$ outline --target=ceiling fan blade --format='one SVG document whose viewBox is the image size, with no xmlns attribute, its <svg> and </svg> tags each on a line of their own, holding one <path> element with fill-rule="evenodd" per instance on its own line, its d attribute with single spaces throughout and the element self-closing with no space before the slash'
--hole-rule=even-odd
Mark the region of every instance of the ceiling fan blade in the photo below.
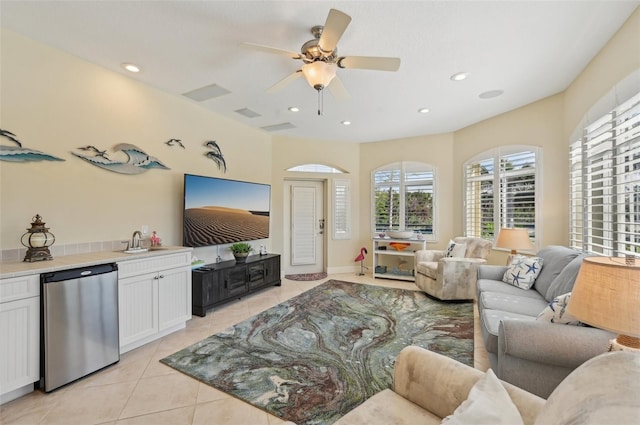
<svg viewBox="0 0 640 425">
<path fill-rule="evenodd" d="M 267 90 L 268 93 L 274 93 L 282 89 L 289 84 L 295 80 L 303 76 L 302 70 L 298 70 L 284 78 L 278 82 L 268 89 Z"/>
<path fill-rule="evenodd" d="M 277 48 L 245 42 L 242 42 L 241 46 L 255 50 L 283 55 L 290 57 L 292 59 L 301 59 L 302 55 L 299 53 Z"/>
<path fill-rule="evenodd" d="M 334 97 L 338 100 L 342 101 L 347 100 L 350 96 L 343 84 L 341 80 L 336 76 L 332 80 L 328 87 L 329 90 Z"/>
<path fill-rule="evenodd" d="M 377 70 L 386 71 L 398 71 L 400 64 L 400 58 L 382 57 L 348 56 L 350 57 L 342 57 L 338 59 L 337 63 L 340 68 Z"/>
<path fill-rule="evenodd" d="M 327 52 L 333 52 L 336 48 L 338 42 L 349 24 L 351 20 L 350 16 L 336 9 L 330 9 L 321 35 L 318 44 L 322 51 Z"/>
</svg>

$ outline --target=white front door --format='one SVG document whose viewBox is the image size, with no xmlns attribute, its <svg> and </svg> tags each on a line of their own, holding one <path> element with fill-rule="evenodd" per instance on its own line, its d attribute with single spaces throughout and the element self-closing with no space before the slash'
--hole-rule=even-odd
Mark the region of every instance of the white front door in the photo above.
<svg viewBox="0 0 640 425">
<path fill-rule="evenodd" d="M 325 235 L 324 202 L 324 183 L 320 181 L 285 181 L 284 195 L 285 227 L 285 255 L 284 268 L 285 274 L 319 273 L 324 271 L 324 241 Z"/>
</svg>

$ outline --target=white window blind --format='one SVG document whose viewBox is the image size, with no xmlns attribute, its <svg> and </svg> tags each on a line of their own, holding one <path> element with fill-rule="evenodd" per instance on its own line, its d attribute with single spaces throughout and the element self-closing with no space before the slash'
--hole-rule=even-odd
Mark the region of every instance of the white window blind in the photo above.
<svg viewBox="0 0 640 425">
<path fill-rule="evenodd" d="M 333 226 L 334 224 L 333 235 L 334 239 L 351 239 L 351 199 L 350 180 L 336 179 L 333 182 L 334 206 L 333 204 L 334 214 Z"/>
<path fill-rule="evenodd" d="M 500 228 L 504 227 L 517 228 L 526 228 L 529 232 L 532 242 L 535 243 L 537 223 L 537 212 L 540 207 L 536 189 L 536 182 L 540 180 L 538 163 L 540 148 L 528 146 L 512 146 L 488 151 L 467 162 L 464 167 L 465 195 L 465 236 L 494 240 Z"/>
<path fill-rule="evenodd" d="M 584 128 L 582 137 L 571 144 L 569 154 L 570 168 L 570 246 L 588 252 L 611 256 L 640 253 L 640 92 Z"/>
<path fill-rule="evenodd" d="M 435 171 L 431 165 L 418 162 L 400 162 L 389 164 L 374 171 L 372 175 L 373 185 L 373 213 L 374 233 L 390 229 L 402 229 L 418 231 L 424 234 L 427 239 L 434 239 L 435 217 Z"/>
</svg>

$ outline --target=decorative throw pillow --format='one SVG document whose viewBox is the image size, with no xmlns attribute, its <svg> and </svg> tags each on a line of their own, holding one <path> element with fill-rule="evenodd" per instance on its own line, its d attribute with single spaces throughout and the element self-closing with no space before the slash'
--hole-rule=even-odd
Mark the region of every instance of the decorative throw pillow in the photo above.
<svg viewBox="0 0 640 425">
<path fill-rule="evenodd" d="M 513 258 L 511 263 L 503 276 L 503 282 L 510 284 L 519 288 L 527 290 L 531 288 L 535 282 L 535 280 L 538 276 L 543 265 L 543 259 L 540 257 L 529 257 L 521 255 L 515 255 Z"/>
<path fill-rule="evenodd" d="M 571 296 L 571 292 L 555 297 L 544 310 L 538 315 L 536 320 L 546 321 L 552 323 L 564 324 L 568 325 L 583 326 L 583 323 L 573 316 L 567 313 L 566 310 Z"/>
<path fill-rule="evenodd" d="M 456 258 L 464 258 L 465 256 L 467 246 L 466 244 L 456 243 L 450 239 L 446 252 L 445 257 Z"/>
<path fill-rule="evenodd" d="M 480 424 L 495 425 L 519 425 L 524 423 L 517 408 L 512 401 L 504 387 L 491 369 L 488 369 L 484 376 L 477 381 L 470 391 L 467 399 L 458 406 L 452 415 L 445 417 L 441 423 L 448 425 L 460 425 L 469 424 L 476 425 Z"/>
</svg>

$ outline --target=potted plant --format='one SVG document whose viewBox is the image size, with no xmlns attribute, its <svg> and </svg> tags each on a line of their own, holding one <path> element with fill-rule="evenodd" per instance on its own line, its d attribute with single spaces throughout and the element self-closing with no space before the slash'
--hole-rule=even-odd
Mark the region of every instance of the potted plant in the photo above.
<svg viewBox="0 0 640 425">
<path fill-rule="evenodd" d="M 242 263 L 246 261 L 247 257 L 253 248 L 249 243 L 243 242 L 239 242 L 231 245 L 229 248 L 232 252 L 235 258 L 236 262 Z"/>
</svg>

